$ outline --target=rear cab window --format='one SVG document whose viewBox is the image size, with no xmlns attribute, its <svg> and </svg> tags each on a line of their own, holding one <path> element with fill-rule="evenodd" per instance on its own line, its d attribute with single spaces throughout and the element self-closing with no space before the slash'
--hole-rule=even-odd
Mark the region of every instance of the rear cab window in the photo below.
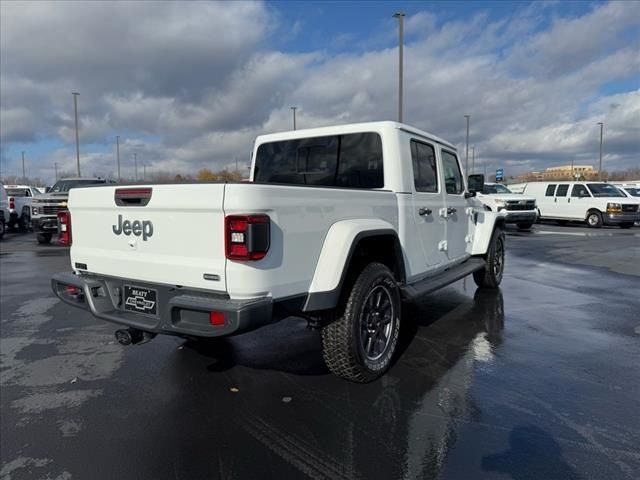
<svg viewBox="0 0 640 480">
<path fill-rule="evenodd" d="M 269 183 L 367 189 L 384 188 L 382 143 L 380 135 L 372 132 L 358 133 L 288 140 L 260 144 L 257 150 L 254 171 L 254 183 Z"/>
<path fill-rule="evenodd" d="M 445 150 L 441 150 L 442 160 L 442 164 L 445 186 L 447 194 L 462 194 L 464 191 L 464 185 L 459 165 L 455 154 Z"/>
<path fill-rule="evenodd" d="M 411 139 L 410 143 L 415 191 L 426 193 L 436 193 L 439 191 L 438 184 L 438 171 L 434 147 L 421 141 Z"/>
</svg>

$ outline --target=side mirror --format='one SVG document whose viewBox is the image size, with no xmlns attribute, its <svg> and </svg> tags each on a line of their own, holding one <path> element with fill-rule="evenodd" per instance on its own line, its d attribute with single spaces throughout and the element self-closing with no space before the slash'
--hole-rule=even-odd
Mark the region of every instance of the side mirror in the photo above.
<svg viewBox="0 0 640 480">
<path fill-rule="evenodd" d="M 484 187 L 485 179 L 483 174 L 474 174 L 468 176 L 468 191 L 467 198 L 475 196 L 477 192 L 482 192 Z"/>
</svg>

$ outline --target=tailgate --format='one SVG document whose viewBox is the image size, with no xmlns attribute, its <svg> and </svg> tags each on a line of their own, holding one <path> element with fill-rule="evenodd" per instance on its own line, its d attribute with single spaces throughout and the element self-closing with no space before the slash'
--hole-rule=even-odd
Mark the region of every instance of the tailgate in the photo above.
<svg viewBox="0 0 640 480">
<path fill-rule="evenodd" d="M 225 184 L 169 184 L 164 185 L 117 186 L 93 187 L 70 190 L 69 201 L 72 232 L 71 263 L 74 270 L 81 263 L 84 270 L 92 273 L 149 282 L 226 292 L 223 201 Z"/>
</svg>

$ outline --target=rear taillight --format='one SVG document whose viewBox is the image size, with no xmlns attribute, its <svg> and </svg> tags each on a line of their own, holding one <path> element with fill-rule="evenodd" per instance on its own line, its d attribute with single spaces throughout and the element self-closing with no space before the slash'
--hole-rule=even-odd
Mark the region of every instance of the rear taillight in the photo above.
<svg viewBox="0 0 640 480">
<path fill-rule="evenodd" d="M 261 214 L 262 215 L 233 215 L 225 217 L 225 250 L 226 258 L 233 260 L 259 260 L 265 257 L 270 247 L 270 220 L 269 216 Z"/>
<path fill-rule="evenodd" d="M 15 199 L 12 197 L 10 197 L 9 200 L 9 208 L 12 210 L 16 209 L 15 208 Z"/>
<path fill-rule="evenodd" d="M 71 246 L 72 242 L 71 219 L 70 212 L 65 210 L 66 211 L 60 211 L 57 215 L 59 227 L 59 235 L 58 242 L 60 245 Z"/>
</svg>

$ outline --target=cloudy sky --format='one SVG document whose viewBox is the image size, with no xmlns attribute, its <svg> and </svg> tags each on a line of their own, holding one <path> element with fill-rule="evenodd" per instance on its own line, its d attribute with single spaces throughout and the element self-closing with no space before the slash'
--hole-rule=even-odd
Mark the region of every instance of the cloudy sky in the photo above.
<svg viewBox="0 0 640 480">
<path fill-rule="evenodd" d="M 0 7 L 0 165 L 3 175 L 21 174 L 20 152 L 26 151 L 28 175 L 53 180 L 56 161 L 60 171 L 74 172 L 75 154 L 72 90 L 80 92 L 78 107 L 80 122 L 80 151 L 83 174 L 115 174 L 115 136 L 120 134 L 122 175 L 133 176 L 133 155 L 148 165 L 148 172 L 194 173 L 201 168 L 235 167 L 235 158 L 245 169 L 255 135 L 291 129 L 291 105 L 298 106 L 298 128 L 397 118 L 397 21 L 390 17 L 398 8 L 407 12 L 405 59 L 405 121 L 456 143 L 464 152 L 465 114 L 471 114 L 471 144 L 475 145 L 476 165 L 488 164 L 489 171 L 502 166 L 508 175 L 570 162 L 597 164 L 599 133 L 597 122 L 605 122 L 604 163 L 609 170 L 640 166 L 640 1 L 530 3 L 486 2 L 350 2 L 133 2 L 1 2 Z"/>
</svg>

